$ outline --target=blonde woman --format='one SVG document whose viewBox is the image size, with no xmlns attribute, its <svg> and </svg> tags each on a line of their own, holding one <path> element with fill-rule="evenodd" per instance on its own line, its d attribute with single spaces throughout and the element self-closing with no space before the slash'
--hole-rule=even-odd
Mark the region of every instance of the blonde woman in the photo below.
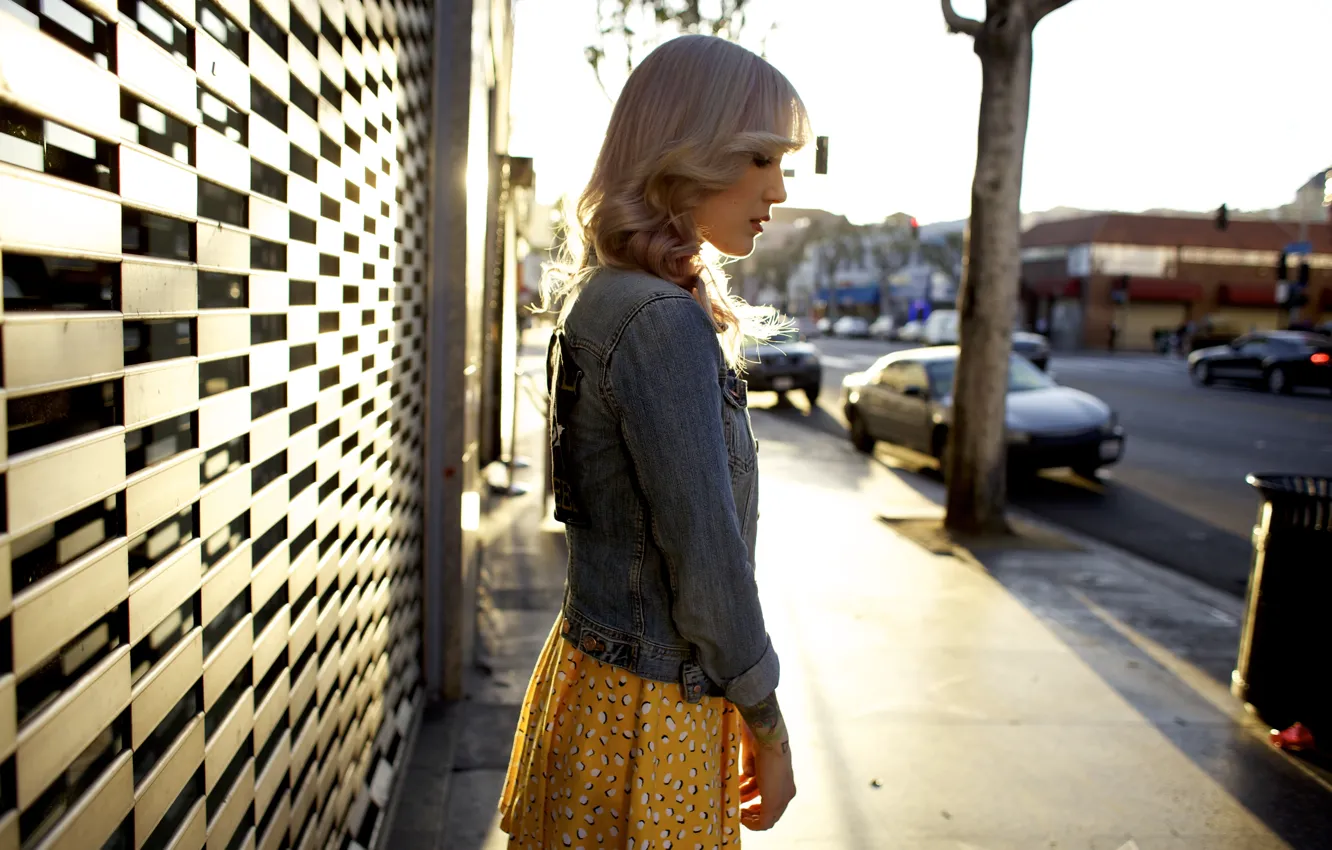
<svg viewBox="0 0 1332 850">
<path fill-rule="evenodd" d="M 592 178 L 578 205 L 579 260 L 544 283 L 546 306 L 561 309 L 550 352 L 552 449 L 557 517 L 565 523 L 569 557 L 564 607 L 530 681 L 501 802 L 502 827 L 520 848 L 718 848 L 740 844 L 740 828 L 769 829 L 796 795 L 788 734 L 777 700 L 778 658 L 766 632 L 756 586 L 757 461 L 744 384 L 734 369 L 743 334 L 764 332 L 754 313 L 726 292 L 725 278 L 705 259 L 704 250 L 734 257 L 750 254 L 773 205 L 785 201 L 781 156 L 801 146 L 808 135 L 806 110 L 790 83 L 768 63 L 741 47 L 713 37 L 685 36 L 661 45 L 631 74 L 614 110 Z"/>
</svg>

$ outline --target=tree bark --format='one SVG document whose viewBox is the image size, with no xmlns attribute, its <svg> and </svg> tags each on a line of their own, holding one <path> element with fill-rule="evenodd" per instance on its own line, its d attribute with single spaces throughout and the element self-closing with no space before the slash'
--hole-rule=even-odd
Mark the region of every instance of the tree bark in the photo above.
<svg viewBox="0 0 1332 850">
<path fill-rule="evenodd" d="M 1020 270 L 1020 193 L 1032 70 L 1032 31 L 1037 20 L 1024 0 L 989 0 L 986 19 L 974 38 L 983 76 L 978 135 L 978 157 L 973 185 L 967 274 L 959 294 L 961 352 L 957 364 L 945 474 L 948 482 L 945 528 L 964 535 L 1006 533 L 1006 450 L 1005 415 L 1008 365 Z"/>
</svg>

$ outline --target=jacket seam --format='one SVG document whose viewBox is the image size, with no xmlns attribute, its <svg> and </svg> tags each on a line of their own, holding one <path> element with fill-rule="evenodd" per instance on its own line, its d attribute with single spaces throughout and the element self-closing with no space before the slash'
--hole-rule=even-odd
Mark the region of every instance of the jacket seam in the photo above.
<svg viewBox="0 0 1332 850">
<path fill-rule="evenodd" d="M 621 418 L 622 414 L 610 377 L 613 356 L 630 323 L 648 306 L 660 300 L 669 299 L 678 299 L 698 304 L 682 290 L 678 293 L 668 292 L 655 292 L 646 297 L 629 310 L 607 340 L 602 361 L 603 370 L 599 387 L 604 399 L 617 418 Z"/>
<path fill-rule="evenodd" d="M 634 622 L 636 631 L 641 634 L 646 633 L 646 618 L 644 614 L 642 583 L 643 568 L 646 555 L 646 536 L 644 520 L 645 505 L 641 496 L 637 501 L 635 513 L 635 553 L 630 571 L 631 589 L 631 599 L 634 611 Z"/>
</svg>

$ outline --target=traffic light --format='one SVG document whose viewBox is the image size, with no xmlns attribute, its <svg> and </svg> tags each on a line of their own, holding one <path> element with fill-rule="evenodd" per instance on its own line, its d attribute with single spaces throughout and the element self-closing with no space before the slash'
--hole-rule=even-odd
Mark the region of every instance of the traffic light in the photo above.
<svg viewBox="0 0 1332 850">
<path fill-rule="evenodd" d="M 815 173 L 822 175 L 827 174 L 828 162 L 828 144 L 829 140 L 827 136 L 816 136 L 815 157 Z"/>
<path fill-rule="evenodd" d="M 911 217 L 909 223 L 911 234 L 912 241 L 919 241 L 919 226 L 918 221 L 915 217 Z"/>
<path fill-rule="evenodd" d="M 1223 231 L 1228 228 L 1228 205 L 1222 204 L 1218 209 L 1216 213 L 1215 224 L 1217 229 Z"/>
<path fill-rule="evenodd" d="M 1288 257 L 1287 253 L 1283 251 L 1279 255 L 1276 271 L 1276 279 L 1279 281 L 1286 281 L 1288 278 Z"/>
<path fill-rule="evenodd" d="M 1308 287 L 1310 280 L 1310 267 L 1306 258 L 1301 262 L 1297 272 L 1297 282 L 1300 287 Z"/>
</svg>

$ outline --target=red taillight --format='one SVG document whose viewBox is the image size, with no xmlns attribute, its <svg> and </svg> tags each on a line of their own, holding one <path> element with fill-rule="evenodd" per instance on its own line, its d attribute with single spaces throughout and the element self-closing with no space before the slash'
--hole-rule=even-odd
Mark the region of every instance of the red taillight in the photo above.
<svg viewBox="0 0 1332 850">
<path fill-rule="evenodd" d="M 1329 354 L 1320 352 L 1311 355 L 1311 362 L 1315 364 L 1322 365 L 1328 364 L 1330 359 Z"/>
</svg>

